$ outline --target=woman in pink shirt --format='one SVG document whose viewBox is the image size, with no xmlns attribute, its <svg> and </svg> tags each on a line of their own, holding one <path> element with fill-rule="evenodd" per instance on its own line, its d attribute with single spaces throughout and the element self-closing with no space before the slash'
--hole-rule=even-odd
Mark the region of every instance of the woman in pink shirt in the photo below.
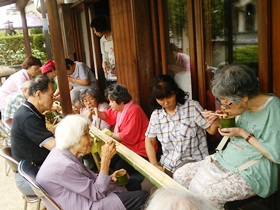
<svg viewBox="0 0 280 210">
<path fill-rule="evenodd" d="M 31 79 L 36 76 L 40 73 L 40 68 L 42 65 L 41 61 L 37 58 L 33 56 L 28 56 L 22 65 L 22 69 L 11 75 L 4 83 L 1 87 L 0 90 L 0 109 L 2 109 L 2 107 L 7 96 L 14 92 L 15 92 L 19 91 L 24 82 Z"/>
<path fill-rule="evenodd" d="M 114 124 L 114 128 L 113 132 L 107 134 L 127 147 L 139 155 L 146 159 L 147 159 L 147 155 L 145 147 L 145 133 L 147 129 L 149 121 L 146 115 L 142 109 L 139 105 L 134 103 L 130 94 L 125 86 L 120 84 L 115 83 L 109 86 L 106 91 L 106 94 L 109 100 L 109 104 L 111 108 L 107 110 L 102 112 L 98 110 L 98 117 L 105 121 L 108 125 L 113 126 Z M 129 174 L 134 174 L 132 173 L 138 172 L 124 160 L 117 155 L 115 155 L 111 162 L 112 169 L 117 170 L 123 168 L 127 170 Z"/>
</svg>

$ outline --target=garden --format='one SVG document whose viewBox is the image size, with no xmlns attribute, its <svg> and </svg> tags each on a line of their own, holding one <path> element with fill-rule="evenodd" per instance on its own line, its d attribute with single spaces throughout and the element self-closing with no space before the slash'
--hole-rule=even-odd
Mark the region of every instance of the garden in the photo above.
<svg viewBox="0 0 280 210">
<path fill-rule="evenodd" d="M 11 35 L 7 34 L 5 30 L 2 31 L 0 31 L 0 66 L 7 66 L 15 68 L 18 68 L 22 64 L 26 57 L 26 55 L 24 43 L 24 38 L 21 30 L 14 30 L 17 32 Z M 34 29 L 29 29 L 29 34 L 31 45 L 32 55 L 40 59 L 43 64 L 47 59 L 46 52 L 45 40 L 44 35 L 41 28 L 32 28 Z"/>
</svg>

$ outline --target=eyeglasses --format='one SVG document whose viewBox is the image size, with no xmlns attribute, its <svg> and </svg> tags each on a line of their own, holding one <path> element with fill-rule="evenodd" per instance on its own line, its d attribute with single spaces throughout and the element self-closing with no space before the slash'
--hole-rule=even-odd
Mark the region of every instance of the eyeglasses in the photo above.
<svg viewBox="0 0 280 210">
<path fill-rule="evenodd" d="M 43 92 L 39 90 L 41 93 L 42 94 L 43 94 L 47 96 L 53 100 L 55 99 L 55 96 L 52 94 L 46 93 L 48 92 Z"/>
<path fill-rule="evenodd" d="M 82 101 L 85 105 L 85 103 L 95 102 L 96 100 L 96 98 L 90 97 L 85 97 L 86 98 L 82 99 Z"/>
<path fill-rule="evenodd" d="M 230 109 L 232 104 L 234 103 L 231 102 L 228 104 L 221 103 L 221 100 L 218 98 L 216 98 L 216 101 L 220 104 L 221 108 L 226 109 Z"/>
</svg>

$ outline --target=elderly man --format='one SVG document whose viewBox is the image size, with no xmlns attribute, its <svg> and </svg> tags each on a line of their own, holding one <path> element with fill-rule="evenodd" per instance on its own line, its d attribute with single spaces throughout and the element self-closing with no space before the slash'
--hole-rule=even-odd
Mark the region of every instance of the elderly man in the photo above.
<svg viewBox="0 0 280 210">
<path fill-rule="evenodd" d="M 28 91 L 29 87 L 32 82 L 32 80 L 29 80 L 24 83 L 19 91 L 11 94 L 5 99 L 1 112 L 2 117 L 1 119 L 6 128 L 10 131 L 12 122 L 14 115 L 17 110 L 26 100 L 28 96 Z"/>
<path fill-rule="evenodd" d="M 13 158 L 19 161 L 25 159 L 32 161 L 38 165 L 42 164 L 49 153 L 49 151 L 55 147 L 55 140 L 52 132 L 49 131 L 46 127 L 45 121 L 45 117 L 42 113 L 52 108 L 53 100 L 54 87 L 52 82 L 46 75 L 41 75 L 36 77 L 32 83 L 29 88 L 27 101 L 23 104 L 19 108 L 15 114 L 12 122 L 11 139 L 12 154 Z M 22 177 L 17 173 L 15 175 L 17 185 L 21 187 L 23 194 L 33 194 L 31 189 Z"/>
</svg>

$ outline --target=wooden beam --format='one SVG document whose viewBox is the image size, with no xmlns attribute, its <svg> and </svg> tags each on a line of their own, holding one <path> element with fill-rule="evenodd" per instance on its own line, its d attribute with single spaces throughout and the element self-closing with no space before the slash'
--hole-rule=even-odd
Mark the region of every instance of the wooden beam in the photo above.
<svg viewBox="0 0 280 210">
<path fill-rule="evenodd" d="M 17 0 L 0 0 L 0 7 L 6 6 L 17 2 Z"/>
<path fill-rule="evenodd" d="M 54 58 L 56 65 L 58 81 L 61 99 L 62 99 L 61 106 L 62 104 L 62 110 L 65 115 L 72 113 L 72 107 L 70 97 L 69 86 L 66 68 L 64 51 L 63 50 L 63 45 L 62 36 L 58 12 L 57 4 L 56 0 L 49 0 L 45 3 L 47 4 L 47 9 L 49 21 L 52 46 Z"/>
</svg>

